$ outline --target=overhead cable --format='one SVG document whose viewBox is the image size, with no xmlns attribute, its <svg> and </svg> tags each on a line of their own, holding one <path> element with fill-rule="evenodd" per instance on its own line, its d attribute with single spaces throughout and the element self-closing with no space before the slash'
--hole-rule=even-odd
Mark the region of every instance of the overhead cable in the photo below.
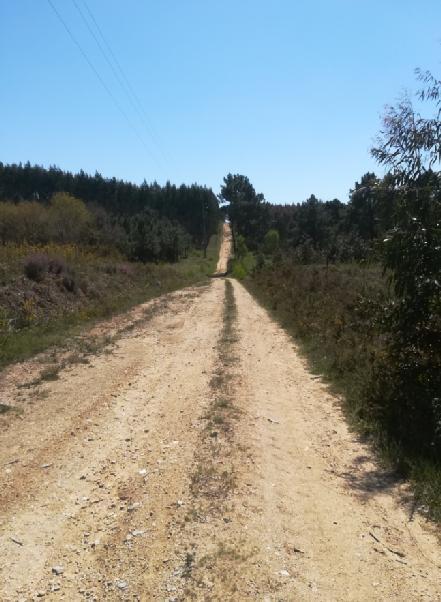
<svg viewBox="0 0 441 602">
<path fill-rule="evenodd" d="M 98 80 L 117 108 L 123 116 L 132 130 L 135 134 L 147 152 L 149 154 L 157 161 L 153 155 L 139 132 L 130 119 L 127 114 L 106 83 L 88 56 L 68 25 L 59 12 L 52 1 L 53 0 L 47 0 L 53 11 L 69 36 Z"/>
<path fill-rule="evenodd" d="M 112 71 L 119 84 L 125 93 L 147 130 L 150 136 L 162 154 L 164 159 L 168 160 L 158 136 L 139 99 L 125 72 L 106 38 L 103 33 L 102 29 L 99 25 L 86 0 L 81 0 L 90 19 L 103 43 L 102 44 L 91 27 L 84 14 L 78 4 L 77 0 L 71 0 L 74 4 L 105 59 Z"/>
</svg>

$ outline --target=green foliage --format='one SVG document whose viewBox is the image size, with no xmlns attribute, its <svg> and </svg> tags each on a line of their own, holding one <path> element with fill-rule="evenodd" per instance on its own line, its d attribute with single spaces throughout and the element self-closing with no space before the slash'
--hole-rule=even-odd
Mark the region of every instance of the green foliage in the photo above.
<svg viewBox="0 0 441 602">
<path fill-rule="evenodd" d="M 147 209 L 155 212 L 159 217 L 178 223 L 191 237 L 193 244 L 202 249 L 206 247 L 211 236 L 216 234 L 220 215 L 217 199 L 211 189 L 194 184 L 190 186 L 182 185 L 178 187 L 169 183 L 160 187 L 156 182 L 148 185 L 145 181 L 139 186 L 113 178 L 108 180 L 97 173 L 93 176 L 81 172 L 74 174 L 52 167 L 48 169 L 28 163 L 7 165 L 0 163 L 0 199 L 8 199 L 23 206 L 23 201 L 28 201 L 25 211 L 28 222 L 38 224 L 38 211 L 58 192 L 82 200 L 95 215 L 95 222 L 99 230 L 92 232 L 93 240 L 99 243 L 111 241 L 121 236 L 121 230 L 112 233 L 115 218 L 127 217 L 142 213 Z M 0 240 L 5 227 L 7 215 L 0 209 Z M 30 231 L 24 238 L 29 243 L 39 242 L 30 237 Z M 65 197 L 64 202 L 70 211 L 75 210 Z M 63 216 L 58 214 L 59 226 L 63 226 Z M 102 219 L 103 211 L 113 219 Z M 96 214 L 101 212 L 101 217 L 97 218 Z M 19 233 L 19 239 L 23 239 L 23 235 Z M 69 233 L 69 241 L 74 237 Z"/>
<path fill-rule="evenodd" d="M 280 236 L 278 231 L 274 229 L 270 229 L 265 235 L 263 243 L 264 251 L 268 254 L 274 254 L 278 250 L 280 243 Z"/>
<path fill-rule="evenodd" d="M 232 260 L 232 276 L 240 280 L 244 279 L 248 274 L 252 273 L 255 268 L 256 264 L 256 258 L 252 253 L 246 252 L 240 258 L 236 257 Z"/>
<path fill-rule="evenodd" d="M 191 239 L 187 232 L 178 224 L 172 222 L 166 218 L 162 218 L 150 210 L 145 210 L 144 212 L 127 218 L 121 222 L 127 234 L 127 254 L 130 259 L 143 262 L 163 260 L 173 262 L 178 261 L 180 257 L 186 256 L 191 245 Z"/>
<path fill-rule="evenodd" d="M 168 183 L 163 189 L 157 185 L 148 186 L 145 182 L 140 188 L 125 183 L 104 181 L 98 174 L 93 178 L 82 173 L 75 176 L 53 169 L 47 170 L 37 167 L 15 165 L 5 166 L 0 163 L 0 189 L 17 199 L 27 195 L 33 198 L 43 198 L 38 190 L 44 190 L 47 198 L 47 190 L 65 184 L 68 189 L 81 192 L 89 204 L 67 192 L 55 192 L 50 199 L 40 202 L 33 200 L 18 200 L 14 202 L 0 202 L 0 242 L 4 244 L 11 242 L 22 244 L 72 243 L 87 246 L 117 249 L 130 259 L 143 262 L 154 261 L 164 261 L 175 262 L 188 255 L 190 248 L 195 245 L 205 251 L 211 236 L 217 234 L 220 213 L 217 200 L 210 190 L 196 186 L 178 188 Z M 111 189 L 118 199 L 114 207 L 102 193 Z M 104 207 L 115 208 L 115 214 L 109 214 Z"/>
<path fill-rule="evenodd" d="M 422 102 L 429 103 L 433 112 L 430 117 L 423 116 L 415 110 L 412 100 L 406 93 L 396 106 L 388 106 L 383 119 L 383 126 L 377 138 L 377 143 L 371 150 L 373 157 L 381 164 L 390 169 L 397 183 L 412 186 L 425 173 L 441 162 L 441 80 L 436 79 L 429 71 L 424 72 L 418 69 L 417 74 L 418 78 L 423 84 L 417 95 Z"/>
<path fill-rule="evenodd" d="M 392 170 L 390 186 L 395 198 L 395 211 L 393 227 L 384 241 L 383 264 L 390 273 L 396 296 L 395 304 L 385 307 L 383 327 L 388 343 L 383 357 L 377 363 L 373 380 L 368 391 L 372 414 L 383 430 L 385 438 L 394 444 L 398 461 L 402 464 L 409 464 L 409 458 L 441 460 L 441 203 L 441 174 L 432 172 L 431 167 L 441 159 L 441 83 L 427 73 L 424 78 L 430 83 L 429 90 L 420 92 L 420 98 L 434 102 L 434 116 L 428 120 L 415 112 L 410 99 L 406 98 L 395 107 L 388 107 L 376 146 L 372 151 L 373 156 Z"/>
<path fill-rule="evenodd" d="M 367 259 L 373 248 L 372 240 L 363 238 L 364 232 L 364 215 L 367 210 L 364 206 L 368 200 L 364 196 L 358 204 L 357 211 L 352 210 L 352 199 L 347 206 L 336 199 L 324 202 L 311 195 L 304 203 L 288 205 L 268 205 L 269 220 L 268 225 L 279 233 L 279 249 L 285 254 L 289 254 L 293 260 L 303 263 L 315 263 L 345 261 L 361 261 Z M 377 213 L 373 218 L 377 224 Z M 262 249 L 265 250 L 265 242 Z"/>
<path fill-rule="evenodd" d="M 46 244 L 51 241 L 62 243 L 81 243 L 86 244 L 90 242 L 92 229 L 94 225 L 94 219 L 92 214 L 88 209 L 83 201 L 65 193 L 56 193 L 48 205 L 43 205 L 34 201 L 30 202 L 26 201 L 18 203 L 0 202 L 0 237 L 3 244 L 7 242 L 37 244 Z"/>
<path fill-rule="evenodd" d="M 243 280 L 247 274 L 245 267 L 241 262 L 235 261 L 233 265 L 232 276 L 237 279 L 239 280 Z"/>
<path fill-rule="evenodd" d="M 40 204 L 35 202 L 25 202 L 17 204 L 0 202 L 0 241 L 3 245 L 7 242 L 16 242 L 18 243 L 27 242 L 31 244 L 46 242 L 49 238 L 49 224 L 47 208 Z"/>
<path fill-rule="evenodd" d="M 262 270 L 265 265 L 265 257 L 262 253 L 258 253 L 256 257 L 256 262 L 255 269 L 258 270 Z"/>
<path fill-rule="evenodd" d="M 246 244 L 245 237 L 240 234 L 236 236 L 236 243 L 235 256 L 239 259 L 243 259 L 248 253 L 248 249 Z"/>
<path fill-rule="evenodd" d="M 237 238 L 239 235 L 244 237 L 246 245 L 251 249 L 256 249 L 262 241 L 267 228 L 268 216 L 267 209 L 267 205 L 262 194 L 257 194 L 254 188 L 247 177 L 239 174 L 234 175 L 228 174 L 223 181 L 220 197 L 223 202 L 228 204 L 228 215 L 231 222 L 236 250 L 237 253 Z"/>
<path fill-rule="evenodd" d="M 356 182 L 354 190 L 351 191 L 347 215 L 348 222 L 356 231 L 359 236 L 364 240 L 368 240 L 372 241 L 377 235 L 379 194 L 377 194 L 380 181 L 375 174 L 367 172 L 361 179 L 360 183 Z"/>
<path fill-rule="evenodd" d="M 71 242 L 75 243 L 87 240 L 90 228 L 93 222 L 93 217 L 83 201 L 67 193 L 57 192 L 51 199 L 48 211 L 48 220 L 50 236 L 52 240 L 62 243 Z"/>
</svg>

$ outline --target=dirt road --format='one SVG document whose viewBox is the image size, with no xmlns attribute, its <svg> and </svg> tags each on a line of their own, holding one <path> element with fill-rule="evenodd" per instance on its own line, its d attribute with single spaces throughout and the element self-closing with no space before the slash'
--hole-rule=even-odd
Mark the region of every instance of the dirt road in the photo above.
<svg viewBox="0 0 441 602">
<path fill-rule="evenodd" d="M 224 223 L 222 233 L 222 242 L 219 253 L 219 257 L 216 269 L 215 276 L 226 275 L 228 267 L 228 262 L 231 256 L 232 252 L 232 235 L 230 226 L 228 223 Z"/>
<path fill-rule="evenodd" d="M 295 601 L 435 601 L 441 599 L 441 555 L 435 531 L 417 514 L 412 517 L 408 489 L 376 466 L 368 449 L 348 430 L 336 400 L 317 377 L 312 376 L 289 338 L 238 282 L 215 278 L 209 285 L 166 295 L 94 330 L 74 354 L 47 355 L 6 370 L 2 380 L 1 402 L 14 404 L 18 412 L 1 417 L 0 462 L 0 598 L 3 602 L 22 600 Z M 58 372 L 47 364 L 63 360 L 64 367 Z"/>
</svg>

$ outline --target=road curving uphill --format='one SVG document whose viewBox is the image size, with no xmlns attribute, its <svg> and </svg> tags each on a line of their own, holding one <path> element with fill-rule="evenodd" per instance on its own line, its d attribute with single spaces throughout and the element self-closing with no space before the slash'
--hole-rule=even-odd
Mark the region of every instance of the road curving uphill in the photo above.
<svg viewBox="0 0 441 602">
<path fill-rule="evenodd" d="M 222 241 L 219 253 L 219 257 L 215 273 L 214 271 L 213 277 L 223 277 L 227 275 L 228 269 L 228 265 L 230 258 L 232 254 L 232 234 L 230 226 L 228 223 L 224 223 L 222 231 Z"/>
</svg>

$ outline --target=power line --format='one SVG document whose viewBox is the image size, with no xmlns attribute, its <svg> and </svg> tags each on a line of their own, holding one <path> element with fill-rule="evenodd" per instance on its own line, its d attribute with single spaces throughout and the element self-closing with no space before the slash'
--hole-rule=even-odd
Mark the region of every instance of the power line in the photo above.
<svg viewBox="0 0 441 602">
<path fill-rule="evenodd" d="M 94 39 L 97 45 L 105 60 L 111 69 L 115 77 L 123 91 L 127 96 L 129 100 L 134 108 L 139 114 L 139 108 L 134 102 L 132 98 L 128 93 L 124 82 L 115 67 L 113 63 L 109 58 L 101 43 L 94 32 L 79 5 L 76 0 L 72 0 L 75 7 L 80 15 L 88 30 L 91 35 Z M 144 118 L 140 115 L 142 120 Z"/>
<path fill-rule="evenodd" d="M 91 10 L 86 0 L 81 0 L 87 12 L 90 19 L 93 23 L 97 32 L 106 48 L 107 52 L 104 50 L 102 45 L 91 28 L 76 0 L 72 0 L 91 34 L 95 40 L 106 61 L 110 67 L 122 89 L 123 89 L 147 130 L 165 159 L 169 159 L 165 155 L 162 145 L 152 124 L 145 111 L 141 102 L 116 56 Z"/>
<path fill-rule="evenodd" d="M 73 42 L 80 52 L 92 71 L 117 108 L 126 120 L 128 124 L 140 141 L 147 153 L 152 154 L 141 135 L 133 124 L 120 104 L 98 71 L 93 64 L 65 21 L 51 0 L 47 0 L 52 9 Z"/>
</svg>

